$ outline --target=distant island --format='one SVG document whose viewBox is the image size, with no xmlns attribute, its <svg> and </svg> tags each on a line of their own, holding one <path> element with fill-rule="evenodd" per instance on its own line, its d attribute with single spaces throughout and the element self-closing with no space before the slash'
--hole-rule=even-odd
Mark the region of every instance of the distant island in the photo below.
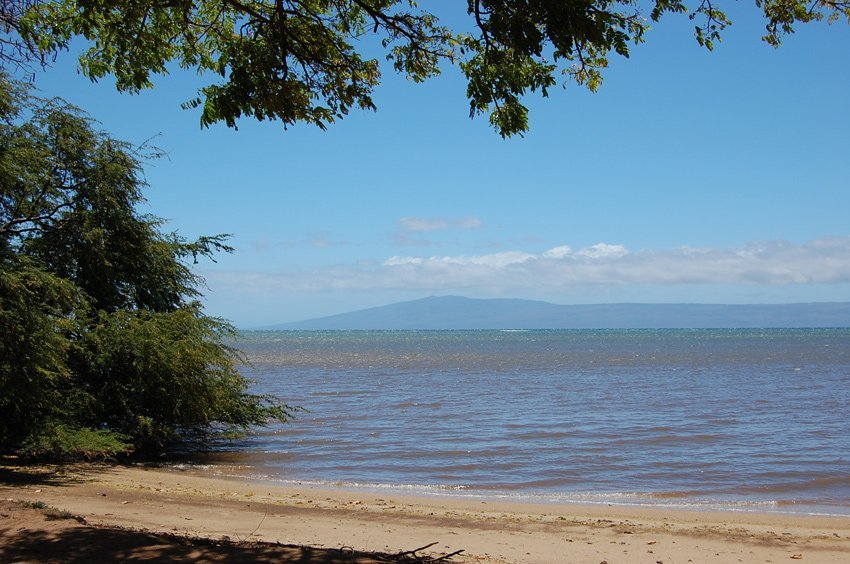
<svg viewBox="0 0 850 564">
<path fill-rule="evenodd" d="M 308 320 L 261 327 L 267 330 L 356 330 L 531 329 L 727 328 L 807 328 L 850 327 L 850 303 L 749 304 L 745 305 L 713 304 L 633 304 L 560 305 L 541 301 L 518 299 L 478 299 L 455 296 L 434 296 L 425 298 Z"/>
</svg>

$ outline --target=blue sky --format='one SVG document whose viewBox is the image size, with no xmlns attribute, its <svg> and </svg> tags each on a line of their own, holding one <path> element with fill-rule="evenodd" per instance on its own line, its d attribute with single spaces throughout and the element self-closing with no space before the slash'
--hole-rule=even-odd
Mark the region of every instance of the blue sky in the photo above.
<svg viewBox="0 0 850 564">
<path fill-rule="evenodd" d="M 733 4 L 733 25 L 713 54 L 696 46 L 687 17 L 666 16 L 627 60 L 615 58 L 597 95 L 570 84 L 544 98 L 530 95 L 531 131 L 523 138 L 501 139 L 482 117 L 470 121 L 463 80 L 454 69 L 425 84 L 414 84 L 388 70 L 375 97 L 379 112 L 357 112 L 325 131 L 302 125 L 285 130 L 278 124 L 243 120 L 237 132 L 220 125 L 201 131 L 198 111 L 179 109 L 204 81 L 191 72 L 178 70 L 156 81 L 156 89 L 133 96 L 117 93 L 108 78 L 95 85 L 77 74 L 74 55 L 61 56 L 52 69 L 37 76 L 35 85 L 46 95 L 59 95 L 84 108 L 116 137 L 139 144 L 151 136 L 170 156 L 147 166 L 149 209 L 185 236 L 231 232 L 237 252 L 198 266 L 208 283 L 206 310 L 244 328 L 297 320 L 432 295 L 456 294 L 474 297 L 520 297 L 562 303 L 646 302 L 766 303 L 850 301 L 850 25 L 804 25 L 776 51 L 759 40 L 764 30 L 753 5 Z"/>
</svg>

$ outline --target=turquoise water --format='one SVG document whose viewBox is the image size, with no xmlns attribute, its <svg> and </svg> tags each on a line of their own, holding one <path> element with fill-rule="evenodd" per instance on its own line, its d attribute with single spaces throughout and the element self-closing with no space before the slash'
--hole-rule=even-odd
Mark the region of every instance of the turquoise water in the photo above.
<svg viewBox="0 0 850 564">
<path fill-rule="evenodd" d="M 247 332 L 235 343 L 252 362 L 244 373 L 256 380 L 255 391 L 274 394 L 306 409 L 292 424 L 264 429 L 212 458 L 249 467 L 252 472 L 267 479 L 468 495 L 503 496 L 554 501 L 641 503 L 708 507 L 850 513 L 850 329 L 819 330 L 702 330 Z"/>
</svg>

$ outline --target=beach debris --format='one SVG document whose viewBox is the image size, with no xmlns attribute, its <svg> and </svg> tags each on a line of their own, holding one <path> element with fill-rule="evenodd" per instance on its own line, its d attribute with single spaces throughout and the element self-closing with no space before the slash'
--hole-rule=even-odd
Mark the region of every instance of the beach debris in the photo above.
<svg viewBox="0 0 850 564">
<path fill-rule="evenodd" d="M 790 557 L 791 559 L 800 560 L 804 557 L 803 556 L 802 554 L 792 554 Z"/>
<path fill-rule="evenodd" d="M 406 562 L 423 563 L 444 562 L 450 560 L 453 556 L 457 556 L 465 551 L 462 549 L 437 557 L 432 557 L 415 554 L 418 552 L 432 547 L 440 543 L 438 542 L 433 542 L 429 544 L 412 550 L 404 551 L 397 553 L 394 557 L 394 561 Z"/>
</svg>

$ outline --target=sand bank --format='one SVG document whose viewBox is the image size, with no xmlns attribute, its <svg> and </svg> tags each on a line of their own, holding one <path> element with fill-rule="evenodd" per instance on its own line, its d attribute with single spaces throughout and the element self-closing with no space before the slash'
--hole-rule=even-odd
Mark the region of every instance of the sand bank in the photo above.
<svg viewBox="0 0 850 564">
<path fill-rule="evenodd" d="M 441 497 L 423 497 L 269 485 L 244 480 L 217 478 L 195 470 L 108 466 L 80 466 L 61 468 L 4 467 L 0 470 L 0 499 L 6 500 L 0 515 L 0 560 L 23 556 L 28 543 L 65 543 L 68 554 L 77 554 L 82 561 L 91 556 L 72 551 L 74 542 L 83 542 L 85 527 L 76 521 L 64 520 L 77 532 L 50 535 L 56 519 L 27 517 L 21 506 L 8 500 L 38 502 L 80 516 L 88 525 L 124 528 L 109 539 L 119 547 L 109 555 L 127 560 L 160 557 L 173 560 L 330 562 L 358 550 L 393 554 L 436 543 L 417 554 L 443 555 L 461 550 L 452 562 L 619 563 L 682 564 L 688 562 L 850 562 L 850 518 L 779 514 L 687 511 L 623 506 L 538 505 Z M 267 542 L 315 548 L 270 555 L 243 547 L 238 557 L 214 543 L 187 545 L 178 541 L 184 537 Z M 158 553 L 151 547 L 164 546 L 164 537 L 144 536 L 154 532 L 169 533 L 182 550 L 164 548 Z M 380 561 L 362 555 L 351 561 Z M 140 530 L 131 540 L 122 536 Z"/>
</svg>

